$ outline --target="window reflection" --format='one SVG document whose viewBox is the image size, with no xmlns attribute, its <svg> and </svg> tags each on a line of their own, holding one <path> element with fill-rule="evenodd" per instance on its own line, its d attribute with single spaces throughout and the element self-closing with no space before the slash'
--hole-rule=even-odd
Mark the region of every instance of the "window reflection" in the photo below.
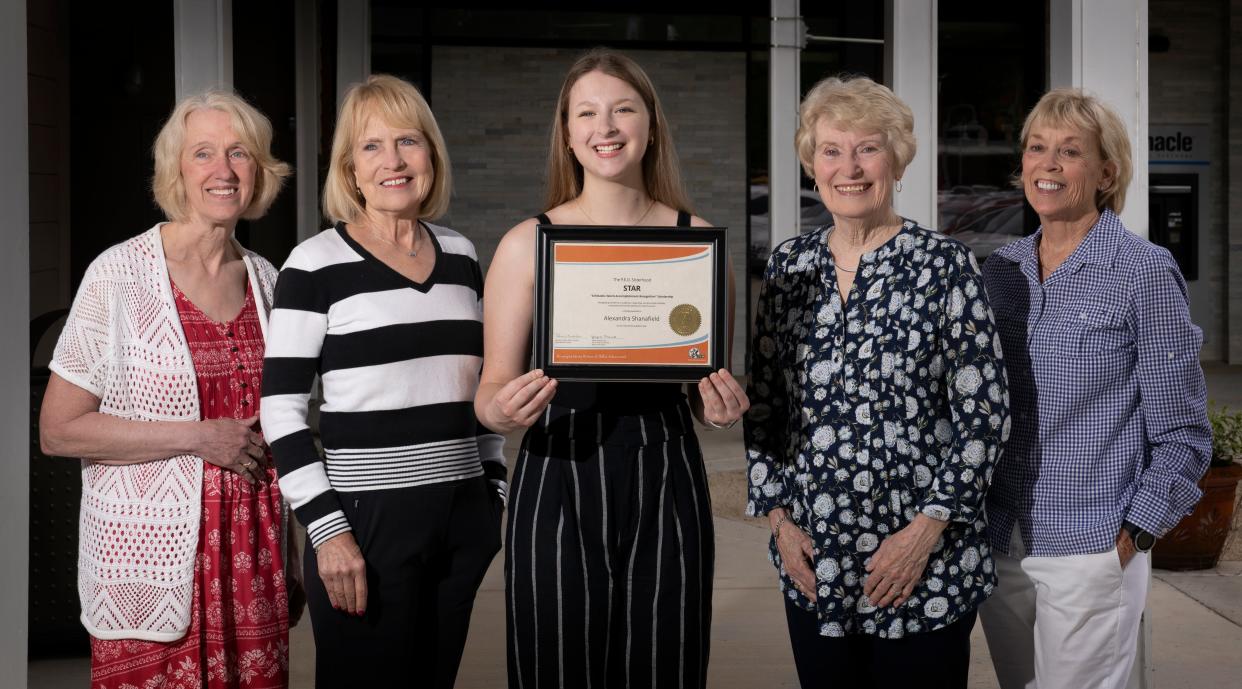
<svg viewBox="0 0 1242 689">
<path fill-rule="evenodd" d="M 1027 211 L 1023 193 L 1011 183 L 1020 168 L 1019 136 L 1024 117 L 1045 90 L 1047 2 L 1005 4 L 964 0 L 939 5 L 939 69 L 937 173 L 938 187 L 938 229 L 969 245 L 980 260 L 984 260 L 996 249 L 1034 230 L 1036 222 Z"/>
</svg>

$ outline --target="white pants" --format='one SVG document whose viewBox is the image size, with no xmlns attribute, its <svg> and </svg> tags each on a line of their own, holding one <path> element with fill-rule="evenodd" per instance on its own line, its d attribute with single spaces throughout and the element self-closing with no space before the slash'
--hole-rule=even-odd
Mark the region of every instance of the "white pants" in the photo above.
<svg viewBox="0 0 1242 689">
<path fill-rule="evenodd" d="M 1132 676 L 1137 652 L 1141 618 L 1149 588 L 1150 561 L 1147 553 L 1137 553 L 1122 571 L 1116 548 L 1097 554 L 1050 557 L 1027 556 L 1016 526 L 1011 538 L 1010 555 L 994 553 L 999 583 L 993 595 L 980 608 L 980 617 L 1001 689 L 1126 689 Z"/>
</svg>

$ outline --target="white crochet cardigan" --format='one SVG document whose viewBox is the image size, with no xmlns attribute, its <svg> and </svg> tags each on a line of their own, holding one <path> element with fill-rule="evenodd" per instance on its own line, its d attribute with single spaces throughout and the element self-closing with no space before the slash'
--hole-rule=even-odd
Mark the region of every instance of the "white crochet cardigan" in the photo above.
<svg viewBox="0 0 1242 689">
<path fill-rule="evenodd" d="M 78 569 L 82 622 L 91 635 L 101 639 L 127 638 L 166 642 L 182 638 L 190 625 L 194 565 L 200 520 L 203 459 L 184 454 L 163 460 L 120 466 L 83 462 Z M 170 285 L 159 225 L 104 252 L 88 267 L 49 366 L 57 375 L 101 399 L 100 412 L 127 419 L 147 421 L 198 421 L 200 416 L 195 372 Z M 237 245 L 246 267 L 264 336 L 277 272 L 267 260 Z"/>
</svg>

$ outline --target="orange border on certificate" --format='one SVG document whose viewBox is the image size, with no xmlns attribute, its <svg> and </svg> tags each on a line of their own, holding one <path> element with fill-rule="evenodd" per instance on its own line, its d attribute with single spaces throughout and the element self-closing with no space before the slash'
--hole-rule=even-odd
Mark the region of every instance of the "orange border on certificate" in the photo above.
<svg viewBox="0 0 1242 689">
<path fill-rule="evenodd" d="M 552 347 L 552 364 L 627 365 L 650 364 L 703 366 L 711 361 L 707 338 L 705 338 L 699 342 L 668 347 L 597 349 L 565 348 Z M 691 350 L 697 349 L 697 357 L 691 356 Z"/>
<path fill-rule="evenodd" d="M 565 243 L 558 243 L 554 248 L 554 261 L 558 263 L 570 262 L 607 263 L 669 260 L 690 257 L 699 254 L 708 254 L 710 246 L 692 246 L 589 244 Z"/>
</svg>

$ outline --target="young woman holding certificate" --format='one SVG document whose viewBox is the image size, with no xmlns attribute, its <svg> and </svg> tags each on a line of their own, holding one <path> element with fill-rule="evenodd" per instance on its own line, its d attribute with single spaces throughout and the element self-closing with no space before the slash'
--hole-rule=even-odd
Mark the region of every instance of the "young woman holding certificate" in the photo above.
<svg viewBox="0 0 1242 689">
<path fill-rule="evenodd" d="M 611 51 L 595 49 L 573 64 L 562 85 L 552 128 L 546 212 L 512 227 L 499 245 L 488 274 L 484 302 L 485 359 L 475 406 L 481 423 L 501 433 L 527 429 L 514 471 L 506 546 L 509 686 L 529 689 L 550 686 L 705 687 L 708 658 L 714 549 L 712 521 L 706 479 L 691 415 L 709 427 L 730 428 L 749 407 L 744 391 L 724 368 L 689 387 L 689 400 L 677 383 L 559 383 L 539 370 L 530 370 L 537 224 L 707 227 L 708 223 L 690 214 L 665 116 L 647 74 L 629 58 Z"/>
</svg>

